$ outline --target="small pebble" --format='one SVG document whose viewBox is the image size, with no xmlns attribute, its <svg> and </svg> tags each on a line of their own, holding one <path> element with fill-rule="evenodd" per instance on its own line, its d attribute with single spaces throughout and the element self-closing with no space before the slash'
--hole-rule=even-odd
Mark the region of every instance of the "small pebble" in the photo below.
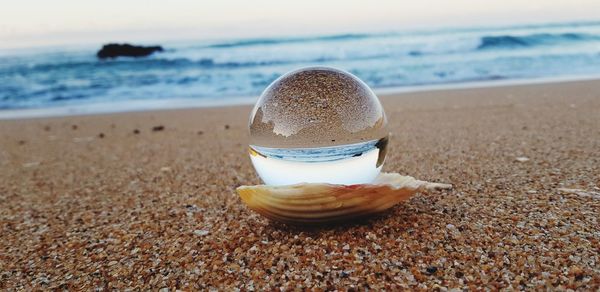
<svg viewBox="0 0 600 292">
<path fill-rule="evenodd" d="M 105 134 L 103 133 L 99 133 L 98 137 L 100 138 L 104 138 L 105 136 Z"/>
<path fill-rule="evenodd" d="M 39 162 L 30 162 L 22 164 L 23 167 L 28 168 L 37 166 L 41 163 Z"/>
<path fill-rule="evenodd" d="M 526 162 L 530 160 L 529 158 L 525 157 L 516 157 L 516 161 L 519 162 Z"/>
<path fill-rule="evenodd" d="M 195 230 L 194 233 L 195 235 L 200 236 L 205 236 L 209 234 L 209 231 L 207 230 Z"/>
<path fill-rule="evenodd" d="M 160 126 L 154 126 L 152 129 L 152 131 L 156 132 L 157 131 L 162 131 L 166 128 L 162 125 L 158 125 Z"/>
<path fill-rule="evenodd" d="M 73 142 L 77 143 L 88 142 L 89 142 L 95 139 L 94 138 L 93 136 L 90 137 L 77 137 L 73 138 Z"/>
<path fill-rule="evenodd" d="M 431 275 L 434 274 L 438 271 L 438 268 L 434 266 L 431 266 L 427 268 L 426 271 L 427 273 Z"/>
</svg>

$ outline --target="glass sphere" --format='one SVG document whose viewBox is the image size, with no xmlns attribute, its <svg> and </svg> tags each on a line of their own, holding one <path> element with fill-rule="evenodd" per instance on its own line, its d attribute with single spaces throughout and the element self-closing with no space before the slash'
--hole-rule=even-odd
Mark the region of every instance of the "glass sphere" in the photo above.
<svg viewBox="0 0 600 292">
<path fill-rule="evenodd" d="M 325 67 L 310 67 L 293 71 L 283 75 L 268 86 L 258 100 L 252 111 L 249 122 L 250 140 L 249 152 L 253 164 L 258 174 L 265 183 L 271 185 L 286 185 L 300 183 L 327 183 L 348 185 L 372 182 L 380 171 L 385 159 L 388 138 L 387 121 L 384 111 L 377 97 L 369 87 L 357 77 L 347 72 L 337 69 Z"/>
</svg>

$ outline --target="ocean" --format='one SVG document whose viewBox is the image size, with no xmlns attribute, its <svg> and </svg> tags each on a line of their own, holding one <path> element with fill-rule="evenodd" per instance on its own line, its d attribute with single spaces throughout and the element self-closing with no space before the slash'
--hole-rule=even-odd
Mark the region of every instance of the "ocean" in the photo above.
<svg viewBox="0 0 600 292">
<path fill-rule="evenodd" d="M 252 103 L 267 85 L 285 72 L 305 66 L 331 66 L 346 70 L 356 75 L 377 91 L 381 90 L 496 81 L 535 80 L 545 78 L 586 78 L 600 76 L 600 22 L 590 22 L 479 28 L 472 28 L 348 34 L 302 37 L 284 37 L 160 43 L 166 51 L 141 58 L 119 58 L 108 60 L 98 60 L 95 55 L 100 46 L 61 47 L 12 50 L 0 50 L 0 113 L 21 109 L 38 110 L 62 108 L 85 112 L 171 107 L 178 104 L 213 105 Z"/>
</svg>

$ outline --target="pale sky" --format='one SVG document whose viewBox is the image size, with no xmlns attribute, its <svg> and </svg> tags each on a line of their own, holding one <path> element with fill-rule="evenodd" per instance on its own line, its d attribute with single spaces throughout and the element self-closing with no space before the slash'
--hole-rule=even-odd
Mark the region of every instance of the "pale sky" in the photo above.
<svg viewBox="0 0 600 292">
<path fill-rule="evenodd" d="M 299 1 L 255 0 L 240 1 L 228 0 L 50 0 L 0 0 L 0 48 L 69 44 L 93 44 L 114 41 L 142 41 L 157 42 L 171 40 L 271 36 L 276 35 L 298 35 L 377 31 L 392 31 L 421 28 L 455 27 L 459 26 L 539 23 L 569 21 L 600 20 L 600 0 L 504 0 L 500 1 L 480 0 L 363 0 L 303 0 Z"/>
</svg>

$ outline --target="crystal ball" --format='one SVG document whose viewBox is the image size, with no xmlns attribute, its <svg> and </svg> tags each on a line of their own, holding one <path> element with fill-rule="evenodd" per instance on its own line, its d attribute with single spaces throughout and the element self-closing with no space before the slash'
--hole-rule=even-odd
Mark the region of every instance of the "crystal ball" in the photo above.
<svg viewBox="0 0 600 292">
<path fill-rule="evenodd" d="M 266 88 L 252 110 L 249 123 L 250 144 L 249 149 L 251 161 L 261 179 L 268 185 L 288 185 L 300 183 L 325 183 L 349 185 L 371 183 L 381 170 L 385 159 L 389 133 L 387 127 L 387 119 L 380 101 L 371 89 L 357 77 L 346 71 L 327 67 L 308 67 L 287 73 L 277 79 Z"/>
</svg>

